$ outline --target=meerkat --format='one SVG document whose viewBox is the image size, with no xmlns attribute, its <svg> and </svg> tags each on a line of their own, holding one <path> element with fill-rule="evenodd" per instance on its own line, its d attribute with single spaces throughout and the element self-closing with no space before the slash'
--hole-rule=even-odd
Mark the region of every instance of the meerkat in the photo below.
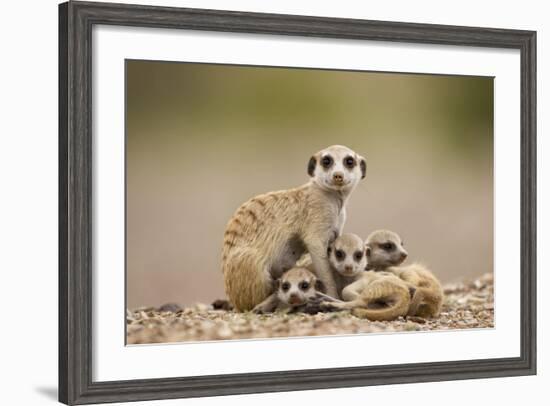
<svg viewBox="0 0 550 406">
<path fill-rule="evenodd" d="M 370 234 L 366 241 L 367 268 L 376 271 L 383 271 L 392 273 L 408 284 L 411 288 L 415 289 L 408 312 L 408 316 L 435 317 L 439 316 L 443 300 L 443 291 L 439 280 L 423 265 L 418 263 L 414 263 L 410 265 L 401 265 L 408 255 L 407 251 L 403 248 L 403 242 L 401 238 L 398 234 L 388 230 L 377 230 Z"/>
<path fill-rule="evenodd" d="M 329 296 L 338 297 L 327 256 L 327 248 L 330 242 L 340 235 L 346 218 L 346 204 L 351 193 L 366 174 L 366 159 L 345 146 L 335 145 L 319 151 L 311 157 L 307 166 L 310 181 L 302 186 L 287 190 L 268 193 L 254 197 L 241 205 L 229 221 L 225 230 L 222 253 L 222 268 L 226 293 L 230 301 L 237 311 L 249 311 L 267 298 L 273 291 L 273 282 L 294 265 L 305 252 L 309 253 L 318 279 L 322 281 Z"/>
<path fill-rule="evenodd" d="M 364 244 L 362 239 L 354 234 L 347 233 L 339 236 L 328 246 L 327 253 L 338 295 L 340 299 L 344 287 L 356 281 L 358 277 L 363 272 L 366 265 L 366 261 L 364 253 Z M 303 267 L 314 273 L 315 271 L 309 254 L 305 254 L 297 263 L 296 266 Z M 317 303 L 308 306 L 315 310 L 320 309 Z M 323 284 L 318 289 L 323 293 L 325 293 Z M 325 310 L 334 310 L 328 306 Z"/>
<path fill-rule="evenodd" d="M 372 320 L 392 320 L 400 316 L 406 315 L 409 308 L 411 295 L 409 288 L 402 280 L 389 272 L 377 273 L 370 271 L 365 271 L 367 264 L 364 242 L 361 238 L 354 234 L 342 234 L 328 247 L 329 259 L 343 298 L 345 302 L 337 302 L 333 303 L 323 302 L 320 307 L 330 310 L 351 310 L 354 315 Z"/>
<path fill-rule="evenodd" d="M 364 254 L 364 244 L 362 239 L 355 234 L 345 233 L 336 238 L 328 247 L 327 253 L 338 295 L 340 297 L 343 288 L 356 280 L 359 275 L 363 272 L 366 265 L 366 258 Z M 303 267 L 315 273 L 315 271 L 309 254 L 305 254 L 296 264 L 296 266 Z"/>
<path fill-rule="evenodd" d="M 345 233 L 335 239 L 329 246 L 327 252 L 338 292 L 341 298 L 342 290 L 348 285 L 356 281 L 359 276 L 363 273 L 366 266 L 366 258 L 364 254 L 364 242 L 359 236 L 349 233 Z"/>
<path fill-rule="evenodd" d="M 318 301 L 322 299 L 332 301 L 332 298 L 322 293 L 323 287 L 322 283 L 311 271 L 306 268 L 300 267 L 294 267 L 284 273 L 275 283 L 275 292 L 254 308 L 252 312 L 259 313 L 269 313 L 278 310 L 289 312 L 297 312 L 309 304 Z"/>
</svg>

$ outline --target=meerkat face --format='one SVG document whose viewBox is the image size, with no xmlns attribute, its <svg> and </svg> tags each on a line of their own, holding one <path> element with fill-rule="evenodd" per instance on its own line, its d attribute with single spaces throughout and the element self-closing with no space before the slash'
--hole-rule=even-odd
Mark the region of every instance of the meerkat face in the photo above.
<svg viewBox="0 0 550 406">
<path fill-rule="evenodd" d="M 318 286 L 318 282 L 314 274 L 305 268 L 296 267 L 289 270 L 283 274 L 279 280 L 277 295 L 280 301 L 286 303 L 291 306 L 299 306 L 305 304 L 316 296 L 316 287 Z"/>
<path fill-rule="evenodd" d="M 310 160 L 308 166 L 308 173 L 312 178 L 315 183 L 324 189 L 335 190 L 352 190 L 366 174 L 366 162 L 365 158 L 357 154 L 352 150 L 344 146 L 334 145 L 318 152 Z"/>
<path fill-rule="evenodd" d="M 401 264 L 406 258 L 408 254 L 403 246 L 403 242 L 399 235 L 393 232 L 386 230 L 377 230 L 369 235 L 366 242 L 365 251 L 369 268 L 384 268 L 390 266 L 396 266 Z"/>
<path fill-rule="evenodd" d="M 329 261 L 331 265 L 337 272 L 343 276 L 350 277 L 356 276 L 365 269 L 367 262 L 364 252 L 364 244 L 361 238 L 354 234 L 343 234 L 336 239 L 328 248 Z"/>
</svg>

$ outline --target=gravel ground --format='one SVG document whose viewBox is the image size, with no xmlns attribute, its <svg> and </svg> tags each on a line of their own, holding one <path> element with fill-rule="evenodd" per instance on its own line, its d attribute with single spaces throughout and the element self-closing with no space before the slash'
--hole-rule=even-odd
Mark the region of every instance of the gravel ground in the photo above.
<svg viewBox="0 0 550 406">
<path fill-rule="evenodd" d="M 182 308 L 175 304 L 169 304 L 156 308 L 142 308 L 127 311 L 127 344 L 134 344 L 259 338 L 352 334 L 357 333 L 369 333 L 484 328 L 494 327 L 494 309 L 493 274 L 486 274 L 474 280 L 444 286 L 445 299 L 441 315 L 436 319 L 425 319 L 418 317 L 408 317 L 386 322 L 375 322 L 355 317 L 347 311 L 311 315 L 299 313 L 295 314 L 287 314 L 279 313 L 260 315 L 213 309 L 211 305 L 200 304 L 187 308 Z"/>
</svg>

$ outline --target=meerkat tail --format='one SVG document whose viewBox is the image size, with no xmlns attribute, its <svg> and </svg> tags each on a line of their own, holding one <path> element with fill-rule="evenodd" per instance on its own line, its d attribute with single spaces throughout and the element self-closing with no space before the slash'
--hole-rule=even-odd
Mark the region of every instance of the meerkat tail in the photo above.
<svg viewBox="0 0 550 406">
<path fill-rule="evenodd" d="M 249 252 L 242 250 L 236 250 L 228 254 L 233 257 L 230 261 L 226 261 L 223 267 L 226 294 L 236 310 L 240 312 L 252 310 L 256 305 L 264 300 L 271 294 L 272 288 L 272 283 L 269 278 L 269 274 L 267 270 L 258 269 L 258 264 L 257 257 L 253 252 Z"/>
<path fill-rule="evenodd" d="M 365 318 L 374 321 L 390 321 L 395 319 L 400 316 L 403 316 L 407 314 L 409 301 L 408 298 L 405 298 L 401 295 L 396 295 L 395 299 L 396 301 L 392 306 L 388 307 L 383 307 L 378 309 L 370 308 L 355 308 L 350 312 L 357 317 L 361 318 Z M 393 301 L 393 298 L 390 299 Z"/>
<path fill-rule="evenodd" d="M 375 321 L 387 321 L 395 319 L 400 316 L 406 315 L 409 309 L 410 301 L 410 292 L 405 286 L 381 280 L 372 283 L 364 293 L 363 298 L 365 306 L 352 309 L 352 314 L 360 318 L 366 318 Z M 391 305 L 387 306 L 388 302 Z M 380 303 L 384 304 L 382 307 Z"/>
</svg>

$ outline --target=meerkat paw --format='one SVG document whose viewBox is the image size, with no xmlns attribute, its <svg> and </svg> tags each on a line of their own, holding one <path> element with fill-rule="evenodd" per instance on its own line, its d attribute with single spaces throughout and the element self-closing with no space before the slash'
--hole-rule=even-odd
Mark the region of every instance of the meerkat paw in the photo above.
<svg viewBox="0 0 550 406">
<path fill-rule="evenodd" d="M 266 310 L 266 309 L 259 307 L 261 308 L 255 308 L 250 311 L 253 313 L 259 315 L 271 313 L 271 312 Z"/>
<path fill-rule="evenodd" d="M 301 313 L 313 315 L 323 311 L 319 308 L 319 301 L 317 300 L 313 300 L 303 305 L 294 307 L 287 313 L 292 314 Z"/>
<path fill-rule="evenodd" d="M 344 310 L 337 306 L 337 302 L 325 300 L 324 300 L 319 303 L 319 307 L 321 311 L 326 312 L 331 312 Z"/>
<path fill-rule="evenodd" d="M 266 306 L 261 304 L 259 304 L 251 310 L 252 313 L 260 315 L 262 314 L 271 313 L 273 311 L 270 306 Z"/>
</svg>

